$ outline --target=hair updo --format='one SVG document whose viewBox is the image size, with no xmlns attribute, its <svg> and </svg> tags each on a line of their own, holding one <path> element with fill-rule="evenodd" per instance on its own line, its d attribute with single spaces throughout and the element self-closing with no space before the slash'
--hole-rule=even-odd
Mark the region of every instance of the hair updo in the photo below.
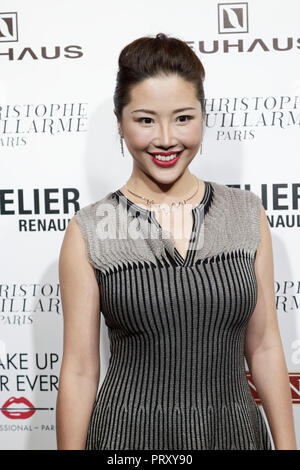
<svg viewBox="0 0 300 470">
<path fill-rule="evenodd" d="M 200 60 L 191 48 L 183 41 L 174 37 L 168 37 L 163 33 L 159 33 L 154 37 L 140 37 L 124 47 L 119 56 L 118 63 L 119 69 L 117 75 L 115 91 L 113 96 L 114 104 L 118 120 L 122 122 L 122 113 L 123 109 L 130 101 L 130 92 L 132 87 L 145 79 L 162 75 L 167 75 L 176 74 L 189 82 L 194 84 L 197 98 L 201 103 L 203 123 L 205 119 L 205 98 L 203 84 L 205 76 L 205 70 Z"/>
</svg>

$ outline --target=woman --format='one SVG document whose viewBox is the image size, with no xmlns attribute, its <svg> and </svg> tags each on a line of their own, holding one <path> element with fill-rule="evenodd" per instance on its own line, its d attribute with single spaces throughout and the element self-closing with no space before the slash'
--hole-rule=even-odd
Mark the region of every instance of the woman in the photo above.
<svg viewBox="0 0 300 470">
<path fill-rule="evenodd" d="M 204 70 L 200 60 L 184 42 L 160 33 L 155 38 L 143 37 L 126 46 L 119 57 L 119 70 L 114 98 L 115 110 L 123 149 L 123 137 L 133 160 L 133 170 L 127 184 L 94 203 L 80 209 L 69 223 L 61 249 L 59 268 L 64 317 L 64 347 L 57 406 L 58 449 L 151 449 L 156 450 L 197 449 L 273 449 L 266 424 L 249 388 L 244 365 L 245 356 L 267 416 L 276 449 L 296 449 L 288 376 L 277 321 L 273 285 L 273 265 L 270 233 L 266 216 L 259 197 L 252 192 L 197 178 L 187 169 L 201 146 L 205 114 L 203 85 Z M 108 328 L 111 355 L 107 373 L 98 394 L 99 370 L 99 331 L 101 310 Z"/>
</svg>

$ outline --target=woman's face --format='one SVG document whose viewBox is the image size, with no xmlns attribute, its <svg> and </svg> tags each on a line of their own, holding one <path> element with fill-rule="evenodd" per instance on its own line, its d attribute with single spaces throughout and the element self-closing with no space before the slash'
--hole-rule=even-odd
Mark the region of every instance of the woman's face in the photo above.
<svg viewBox="0 0 300 470">
<path fill-rule="evenodd" d="M 165 77 L 158 77 L 146 79 L 141 83 L 134 86 L 131 91 L 131 102 L 123 108 L 122 131 L 127 147 L 134 159 L 135 165 L 154 179 L 162 183 L 169 183 L 184 172 L 197 153 L 202 141 L 202 135 L 203 123 L 201 105 L 196 96 L 194 85 L 176 75 Z M 172 163 L 163 162 L 153 158 L 152 153 L 181 152 L 179 157 Z"/>
</svg>

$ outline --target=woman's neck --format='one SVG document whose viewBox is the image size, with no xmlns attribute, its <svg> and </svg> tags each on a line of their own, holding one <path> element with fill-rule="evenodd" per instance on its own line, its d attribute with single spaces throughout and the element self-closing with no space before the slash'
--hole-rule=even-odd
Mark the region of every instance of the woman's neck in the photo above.
<svg viewBox="0 0 300 470">
<path fill-rule="evenodd" d="M 125 185 L 120 189 L 130 200 L 134 199 L 137 203 L 141 203 L 142 199 L 133 195 L 130 191 L 127 190 L 126 185 L 132 191 L 138 195 L 153 200 L 158 204 L 166 203 L 167 204 L 176 201 L 181 201 L 189 198 L 194 194 L 192 200 L 196 201 L 199 197 L 200 191 L 202 195 L 204 187 L 204 182 L 188 171 L 187 171 L 175 181 L 168 183 L 156 181 L 150 178 L 146 175 L 132 174 Z M 198 185 L 198 190 L 196 193 L 197 187 Z"/>
</svg>

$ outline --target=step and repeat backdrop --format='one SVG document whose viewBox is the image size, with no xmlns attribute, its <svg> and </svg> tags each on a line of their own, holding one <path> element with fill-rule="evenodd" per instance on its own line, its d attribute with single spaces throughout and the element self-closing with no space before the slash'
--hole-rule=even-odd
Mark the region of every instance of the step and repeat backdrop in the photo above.
<svg viewBox="0 0 300 470">
<path fill-rule="evenodd" d="M 131 174 L 132 158 L 127 149 L 122 157 L 116 119 L 113 113 L 113 101 L 118 55 L 123 47 L 136 38 L 161 32 L 185 40 L 200 58 L 206 71 L 205 86 L 207 117 L 201 154 L 197 155 L 189 169 L 200 178 L 251 190 L 260 196 L 267 214 L 271 230 L 274 260 L 276 308 L 289 375 L 298 448 L 300 444 L 300 267 L 299 235 L 300 221 L 300 181 L 299 138 L 300 108 L 299 27 L 300 5 L 297 0 L 250 0 L 246 2 L 219 3 L 213 0 L 191 0 L 184 3 L 172 0 L 146 2 L 113 0 L 104 4 L 95 0 L 68 0 L 51 2 L 2 0 L 0 7 L 0 247 L 1 253 L 0 276 L 0 449 L 56 449 L 56 403 L 63 346 L 63 318 L 58 271 L 59 252 L 68 222 L 79 208 L 96 201 L 123 185 Z M 108 367 L 109 347 L 106 326 L 102 317 L 100 338 L 101 368 L 100 387 Z M 245 370 L 252 393 L 265 419 L 267 419 L 245 361 Z"/>
</svg>

